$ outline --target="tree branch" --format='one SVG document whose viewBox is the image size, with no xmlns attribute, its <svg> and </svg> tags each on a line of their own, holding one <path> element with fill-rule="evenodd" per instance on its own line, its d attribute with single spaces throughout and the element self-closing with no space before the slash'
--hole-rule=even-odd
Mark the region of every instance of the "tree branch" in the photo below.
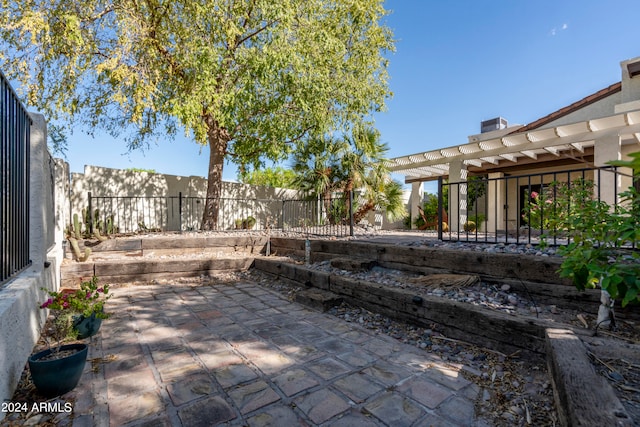
<svg viewBox="0 0 640 427">
<path fill-rule="evenodd" d="M 277 20 L 268 23 L 264 26 L 260 28 L 259 28 L 251 33 L 240 39 L 235 42 L 234 50 L 239 46 L 248 40 L 252 38 L 278 22 Z"/>
</svg>

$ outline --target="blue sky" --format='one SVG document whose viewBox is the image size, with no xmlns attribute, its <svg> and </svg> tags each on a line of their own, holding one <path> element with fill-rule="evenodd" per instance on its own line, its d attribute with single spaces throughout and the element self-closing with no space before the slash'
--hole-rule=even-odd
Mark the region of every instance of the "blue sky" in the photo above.
<svg viewBox="0 0 640 427">
<path fill-rule="evenodd" d="M 640 0 L 509 0 L 477 1 L 386 0 L 385 7 L 393 12 L 385 19 L 396 37 L 396 52 L 390 55 L 390 86 L 395 96 L 387 102 L 387 111 L 375 116 L 376 124 L 389 148 L 388 158 L 466 143 L 468 135 L 480 133 L 480 121 L 502 116 L 512 124 L 526 124 L 620 80 L 620 61 L 640 56 Z M 117 168 L 141 168 L 169 174 L 207 176 L 209 150 L 181 137 L 172 142 L 164 141 L 144 152 L 137 151 L 128 153 L 124 142 L 105 137 L 92 138 L 77 130 L 70 138 L 67 156 L 72 172 L 82 172 L 85 164 Z M 224 170 L 224 180 L 236 180 L 236 167 L 228 162 Z"/>
</svg>

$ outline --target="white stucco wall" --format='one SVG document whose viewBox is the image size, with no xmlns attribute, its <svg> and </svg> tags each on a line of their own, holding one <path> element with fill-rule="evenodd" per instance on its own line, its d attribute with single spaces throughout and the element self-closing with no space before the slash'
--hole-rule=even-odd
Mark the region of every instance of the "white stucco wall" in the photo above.
<svg viewBox="0 0 640 427">
<path fill-rule="evenodd" d="M 33 124 L 31 128 L 30 165 L 30 257 L 32 264 L 18 275 L 0 290 L 0 401 L 10 400 L 17 385 L 29 355 L 38 339 L 47 314 L 45 310 L 40 310 L 37 305 L 45 300 L 45 293 L 41 288 L 52 290 L 59 290 L 59 268 L 62 258 L 60 241 L 52 241 L 58 234 L 51 182 L 50 156 L 46 147 L 46 123 L 43 116 L 38 114 L 31 114 Z M 5 413 L 0 412 L 0 420 L 4 419 Z"/>
<path fill-rule="evenodd" d="M 100 205 L 100 200 L 92 202 L 92 209 L 112 210 L 116 216 L 116 224 L 124 231 L 137 231 L 139 222 L 144 222 L 147 227 L 155 227 L 154 221 L 161 216 L 163 223 L 162 228 L 168 230 L 180 230 L 180 219 L 178 213 L 178 195 L 182 193 L 182 230 L 196 229 L 202 216 L 203 205 L 199 199 L 205 198 L 207 182 L 205 178 L 194 176 L 189 177 L 114 169 L 95 166 L 85 166 L 83 174 L 75 173 L 71 175 L 71 196 L 69 224 L 76 212 L 80 218 L 82 210 L 88 206 L 88 193 L 91 192 L 92 197 L 139 197 L 114 208 L 109 200 L 103 199 L 104 205 Z M 223 182 L 219 222 L 222 229 L 234 228 L 235 220 L 253 216 L 257 219 L 257 228 L 264 228 L 268 220 L 271 225 L 280 223 L 281 200 L 303 199 L 303 194 L 296 190 Z M 144 202 L 148 208 L 141 209 Z"/>
</svg>

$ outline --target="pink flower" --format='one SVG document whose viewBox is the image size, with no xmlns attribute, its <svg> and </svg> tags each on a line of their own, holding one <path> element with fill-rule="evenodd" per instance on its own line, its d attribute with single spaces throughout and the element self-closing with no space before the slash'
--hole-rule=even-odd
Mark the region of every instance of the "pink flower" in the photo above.
<svg viewBox="0 0 640 427">
<path fill-rule="evenodd" d="M 537 192 L 533 191 L 531 193 L 531 198 L 535 199 L 538 198 L 539 194 Z"/>
<path fill-rule="evenodd" d="M 90 299 L 91 297 L 91 292 L 87 292 L 86 295 L 86 299 Z"/>
<path fill-rule="evenodd" d="M 69 304 L 66 300 L 63 304 L 63 308 L 68 308 L 69 306 Z"/>
<path fill-rule="evenodd" d="M 52 304 L 53 302 L 52 298 L 50 298 L 39 307 L 41 308 L 45 308 Z"/>
</svg>

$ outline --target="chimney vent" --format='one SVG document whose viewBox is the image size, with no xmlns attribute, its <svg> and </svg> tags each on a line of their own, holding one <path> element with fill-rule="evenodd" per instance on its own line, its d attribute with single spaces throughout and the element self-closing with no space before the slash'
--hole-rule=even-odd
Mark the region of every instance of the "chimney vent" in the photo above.
<svg viewBox="0 0 640 427">
<path fill-rule="evenodd" d="M 640 61 L 636 62 L 634 62 L 627 64 L 627 69 L 631 78 L 640 75 Z"/>
<path fill-rule="evenodd" d="M 481 133 L 491 132 L 492 131 L 504 129 L 508 127 L 508 123 L 507 120 L 501 117 L 496 118 L 492 119 L 481 122 Z"/>
</svg>

